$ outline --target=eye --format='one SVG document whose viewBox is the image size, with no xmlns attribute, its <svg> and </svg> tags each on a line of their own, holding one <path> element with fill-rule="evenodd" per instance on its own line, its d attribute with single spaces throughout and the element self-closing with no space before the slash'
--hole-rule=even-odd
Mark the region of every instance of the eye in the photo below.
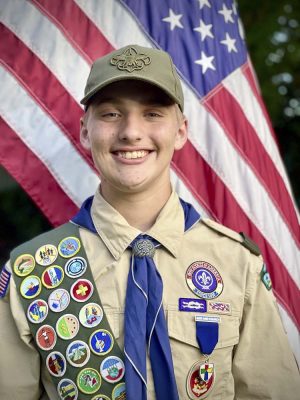
<svg viewBox="0 0 300 400">
<path fill-rule="evenodd" d="M 158 118 L 162 117 L 162 114 L 156 111 L 150 111 L 146 113 L 147 117 L 154 118 Z"/>
</svg>

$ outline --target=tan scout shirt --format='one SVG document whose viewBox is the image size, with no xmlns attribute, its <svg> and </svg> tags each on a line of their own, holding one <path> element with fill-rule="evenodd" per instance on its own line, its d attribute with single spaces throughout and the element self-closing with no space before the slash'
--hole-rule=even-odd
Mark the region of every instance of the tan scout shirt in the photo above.
<svg viewBox="0 0 300 400">
<path fill-rule="evenodd" d="M 173 193 L 154 225 L 147 233 L 159 241 L 164 246 L 155 252 L 155 262 L 164 282 L 164 303 L 180 400 L 188 399 L 186 382 L 189 371 L 194 363 L 206 359 L 201 353 L 196 339 L 195 316 L 201 313 L 177 311 L 179 297 L 196 298 L 187 285 L 185 275 L 187 269 L 194 261 L 206 261 L 218 270 L 224 282 L 224 288 L 217 300 L 231 304 L 231 315 L 220 315 L 219 342 L 208 360 L 215 365 L 215 383 L 207 398 L 215 400 L 299 399 L 300 387 L 299 374 L 284 331 L 279 316 L 272 292 L 267 290 L 260 278 L 263 261 L 241 245 L 239 235 L 211 221 L 201 221 L 184 234 L 184 216 L 177 195 Z M 130 243 L 140 232 L 131 226 L 97 193 L 92 206 L 92 218 L 100 236 L 80 228 L 80 233 L 92 270 L 97 287 L 111 327 L 118 342 L 123 348 L 124 307 L 127 277 L 129 268 L 130 252 L 127 248 Z M 0 304 L 1 349 L 0 354 L 0 400 L 12 400 L 59 399 L 45 367 L 40 367 L 40 361 L 12 278 L 9 295 Z M 148 400 L 155 399 L 151 370 L 148 364 Z M 43 386 L 48 394 L 42 395 Z"/>
</svg>

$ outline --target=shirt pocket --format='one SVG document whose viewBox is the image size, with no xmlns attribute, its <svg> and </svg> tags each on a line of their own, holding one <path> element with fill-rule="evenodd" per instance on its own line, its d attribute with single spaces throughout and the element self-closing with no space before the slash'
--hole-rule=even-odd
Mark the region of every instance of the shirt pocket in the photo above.
<svg viewBox="0 0 300 400">
<path fill-rule="evenodd" d="M 172 306 L 168 308 L 167 315 L 168 330 L 171 346 L 174 366 L 180 399 L 188 399 L 186 388 L 188 374 L 191 368 L 197 361 L 201 363 L 208 359 L 200 351 L 196 336 L 196 327 L 195 316 L 201 314 L 197 313 L 176 311 Z M 215 382 L 207 398 L 216 400 L 223 399 L 232 399 L 234 395 L 234 386 L 232 374 L 232 354 L 233 348 L 239 341 L 239 319 L 237 316 L 219 315 L 220 319 L 219 328 L 219 340 L 213 352 L 209 357 L 209 362 L 214 364 L 215 378 Z M 205 314 L 205 316 L 216 316 L 216 314 Z"/>
<path fill-rule="evenodd" d="M 119 308 L 105 307 L 103 307 L 104 312 L 107 318 L 108 323 L 111 331 L 120 347 L 121 348 L 123 348 L 124 343 L 123 332 L 122 328 L 124 323 L 124 310 Z"/>
</svg>

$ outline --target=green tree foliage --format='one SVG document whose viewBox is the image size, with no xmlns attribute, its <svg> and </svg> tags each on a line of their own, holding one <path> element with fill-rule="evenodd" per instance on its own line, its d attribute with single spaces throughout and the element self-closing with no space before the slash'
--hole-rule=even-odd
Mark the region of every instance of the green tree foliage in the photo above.
<svg viewBox="0 0 300 400">
<path fill-rule="evenodd" d="M 267 1 L 255 0 L 250 1 L 240 0 L 238 4 L 240 13 L 245 29 L 248 48 L 259 82 L 264 100 L 272 121 L 279 145 L 291 182 L 296 201 L 300 205 L 300 80 L 300 4 L 299 0 L 282 1 L 278 0 Z"/>
</svg>

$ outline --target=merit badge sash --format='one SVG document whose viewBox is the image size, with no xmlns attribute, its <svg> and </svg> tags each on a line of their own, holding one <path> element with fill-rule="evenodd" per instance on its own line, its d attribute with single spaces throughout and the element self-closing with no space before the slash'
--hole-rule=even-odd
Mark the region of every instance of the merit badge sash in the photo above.
<svg viewBox="0 0 300 400">
<path fill-rule="evenodd" d="M 15 281 L 30 328 L 41 356 L 52 378 L 61 399 L 126 399 L 124 379 L 125 370 L 122 352 L 115 339 L 102 306 L 95 284 L 85 251 L 81 243 L 78 226 L 68 223 L 39 236 L 15 249 L 11 254 L 12 267 Z"/>
</svg>

